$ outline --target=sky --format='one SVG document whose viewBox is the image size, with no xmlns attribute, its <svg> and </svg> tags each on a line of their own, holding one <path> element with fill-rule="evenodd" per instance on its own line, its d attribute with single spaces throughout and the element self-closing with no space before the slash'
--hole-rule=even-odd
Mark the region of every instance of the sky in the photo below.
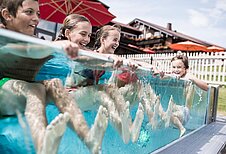
<svg viewBox="0 0 226 154">
<path fill-rule="evenodd" d="M 166 27 L 167 23 L 172 23 L 172 29 L 182 33 L 204 41 L 221 46 L 226 48 L 226 0 L 100 0 L 111 8 L 108 10 L 117 17 L 113 21 L 121 22 L 122 23 L 127 24 L 136 18 L 165 27 Z"/>
</svg>

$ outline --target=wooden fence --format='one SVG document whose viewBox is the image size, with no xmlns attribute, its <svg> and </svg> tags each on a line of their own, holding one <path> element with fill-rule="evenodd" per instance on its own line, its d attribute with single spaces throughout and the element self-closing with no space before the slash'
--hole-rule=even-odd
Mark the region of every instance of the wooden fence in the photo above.
<svg viewBox="0 0 226 154">
<path fill-rule="evenodd" d="M 210 84 L 225 85 L 226 85 L 226 52 L 212 52 L 210 53 L 183 53 L 181 54 L 187 54 L 187 55 L 189 59 L 189 71 L 200 79 L 205 81 Z M 164 71 L 165 72 L 170 72 L 171 70 L 171 59 L 176 55 L 181 53 L 170 53 L 166 54 L 147 54 L 127 55 L 122 55 L 122 57 L 129 58 L 130 58 L 141 61 L 145 61 L 154 65 L 160 70 Z"/>
</svg>

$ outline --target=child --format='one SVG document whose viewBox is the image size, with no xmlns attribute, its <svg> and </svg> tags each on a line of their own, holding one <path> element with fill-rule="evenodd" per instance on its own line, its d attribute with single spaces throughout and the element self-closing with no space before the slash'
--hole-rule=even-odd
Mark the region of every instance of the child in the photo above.
<svg viewBox="0 0 226 154">
<path fill-rule="evenodd" d="M 173 57 L 171 61 L 172 67 L 172 74 L 175 75 L 179 76 L 179 78 L 181 78 L 186 79 L 191 81 L 195 84 L 200 88 L 206 91 L 208 90 L 208 87 L 207 83 L 197 78 L 191 74 L 189 72 L 188 58 L 186 56 L 182 55 L 178 55 L 174 57 Z"/>
<path fill-rule="evenodd" d="M 129 102 L 124 99 L 123 95 L 119 92 L 118 87 L 112 84 L 110 84 L 106 90 L 107 94 L 109 95 L 111 100 L 113 100 L 112 106 L 108 106 L 109 114 L 112 115 L 110 121 L 111 119 L 112 124 L 116 127 L 123 139 L 124 143 L 128 143 L 130 139 L 131 138 L 133 142 L 137 141 L 137 140 L 139 136 L 140 128 L 144 117 L 143 112 L 143 108 L 142 104 L 139 104 L 138 109 L 133 123 L 131 116 L 130 118 Z M 108 55 L 112 57 L 113 56 L 117 57 L 118 56 L 114 55 L 114 51 L 116 50 L 119 45 L 120 37 L 120 31 L 121 33 L 120 27 L 116 25 L 112 26 L 108 25 L 105 25 L 97 31 L 96 36 L 96 41 L 94 46 L 96 50 L 96 52 Z M 136 69 L 136 64 L 131 61 L 129 61 L 130 65 L 130 69 Z"/>
<path fill-rule="evenodd" d="M 74 130 L 76 131 L 78 135 L 84 142 L 92 153 L 96 153 L 100 151 L 102 141 L 107 125 L 108 119 L 106 109 L 101 106 L 99 108 L 94 124 L 90 130 L 88 126 L 74 98 L 72 98 L 68 91 L 62 90 L 64 88 L 60 81 L 65 82 L 66 78 L 70 73 L 73 69 L 68 58 L 64 55 L 59 53 L 55 53 L 53 58 L 43 65 L 39 73 L 36 77 L 36 80 L 44 80 L 54 78 L 60 76 L 61 81 L 58 79 L 53 79 L 56 81 L 52 82 L 44 82 L 48 93 L 53 99 L 57 106 L 61 112 L 68 112 L 70 116 L 70 121 Z M 80 49 L 84 49 L 85 46 L 90 42 L 90 38 L 92 30 L 91 22 L 85 17 L 81 15 L 75 14 L 69 14 L 65 19 L 63 23 L 64 26 L 61 29 L 61 31 L 56 41 L 57 42 L 63 40 L 65 41 L 68 40 L 71 42 L 76 43 Z M 54 87 L 62 87 L 59 89 L 54 89 Z M 80 67 L 79 64 L 75 67 Z"/>
<path fill-rule="evenodd" d="M 167 114 L 162 112 L 163 114 L 162 116 L 166 123 L 166 127 L 167 125 L 168 127 L 170 122 L 174 124 L 180 131 L 180 138 L 184 134 L 186 130 L 183 125 L 187 123 L 189 119 L 190 115 L 190 110 L 192 106 L 192 93 L 194 90 L 190 89 L 193 87 L 192 84 L 188 84 L 185 90 L 188 90 L 185 92 L 186 96 L 186 101 L 185 106 L 176 105 L 174 102 L 173 97 L 171 96 L 168 107 Z M 172 67 L 172 74 L 184 79 L 190 80 L 200 88 L 206 91 L 208 90 L 208 86 L 205 82 L 200 80 L 188 72 L 189 66 L 188 59 L 186 56 L 182 55 L 178 55 L 174 57 L 173 57 L 171 61 Z M 160 110 L 163 111 L 163 110 L 160 103 Z M 162 76 L 163 77 L 164 77 L 163 73 Z"/>
</svg>

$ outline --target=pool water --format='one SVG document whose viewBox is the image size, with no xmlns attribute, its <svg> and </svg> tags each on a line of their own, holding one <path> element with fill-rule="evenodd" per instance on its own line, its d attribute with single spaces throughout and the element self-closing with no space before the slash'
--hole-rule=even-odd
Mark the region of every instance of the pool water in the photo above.
<svg viewBox="0 0 226 154">
<path fill-rule="evenodd" d="M 177 128 L 173 127 L 165 128 L 161 122 L 156 130 L 152 130 L 151 126 L 149 125 L 147 117 L 145 116 L 137 143 L 124 144 L 118 132 L 109 124 L 102 143 L 102 154 L 109 154 L 115 153 L 120 154 L 128 154 L 132 153 L 147 154 L 179 138 L 179 132 Z M 8 117 L 0 117 L 0 154 L 36 154 L 29 130 L 24 117 L 18 119 L 18 118 L 14 116 Z M 176 104 L 185 105 L 185 101 L 183 93 L 184 85 L 184 81 L 179 81 L 172 78 L 164 81 L 150 77 L 149 72 L 137 73 L 144 83 L 150 83 L 156 94 L 161 95 L 161 103 L 165 111 L 167 108 L 169 99 L 172 94 Z M 201 89 L 195 87 L 195 94 L 191 111 L 191 118 L 185 126 L 186 130 L 187 128 L 186 135 L 205 124 L 206 109 L 208 104 L 207 99 L 207 93 L 199 90 Z M 61 154 L 85 154 L 90 153 L 86 147 L 73 131 L 68 127 L 61 141 L 58 153 Z M 67 59 L 62 59 L 59 54 L 59 61 L 50 61 L 46 64 L 47 68 L 42 68 L 43 72 L 37 80 L 41 80 L 44 78 L 48 78 L 59 77 L 64 81 L 66 77 L 65 74 L 71 70 L 70 65 L 66 69 L 63 64 L 67 65 L 68 61 Z M 34 45 L 37 47 L 39 41 L 42 45 L 39 47 L 45 47 L 44 43 L 40 42 L 40 40 L 35 40 L 28 43 L 30 39 L 22 36 L 12 34 L 8 35 L 8 32 L 1 30 L 1 35 L 0 40 L 3 45 L 10 43 L 17 43 L 21 44 L 26 43 L 26 45 Z M 48 121 L 49 122 L 60 113 L 53 104 L 49 104 L 46 109 Z M 96 115 L 96 111 L 88 111 L 83 114 L 91 127 Z M 138 106 L 134 106 L 131 110 L 131 114 L 133 119 Z M 107 72 L 101 82 L 105 82 L 110 76 Z M 49 54 L 56 50 L 51 48 L 48 48 Z M 13 49 L 5 47 L 4 51 L 11 50 Z M 35 54 L 45 53 L 38 50 Z M 8 36 L 12 36 L 14 38 L 8 38 Z M 23 129 L 20 124 L 20 123 L 22 123 Z M 16 39 L 14 37 L 19 36 Z M 49 44 L 46 41 L 45 44 Z"/>
<path fill-rule="evenodd" d="M 144 154 L 152 152 L 155 150 L 160 148 L 179 138 L 179 131 L 177 128 L 170 126 L 172 127 L 165 128 L 163 123 L 160 122 L 157 129 L 153 131 L 148 121 L 146 114 L 145 116 L 140 133 L 140 135 L 137 142 L 135 143 L 124 144 L 118 132 L 111 126 L 110 121 L 108 127 L 103 140 L 102 147 L 102 153 L 105 154 L 113 153 L 122 154 L 139 153 Z M 31 139 L 28 127 L 23 130 L 18 122 L 17 117 L 9 117 L 5 118 L 0 118 L 0 154 L 8 154 L 15 153 L 19 154 L 30 153 L 35 153 L 34 146 Z M 168 104 L 169 99 L 172 94 L 176 103 L 181 105 L 185 105 L 185 100 L 183 96 L 184 81 L 179 81 L 174 79 L 166 80 L 162 81 L 157 78 L 147 78 L 145 82 L 151 83 L 153 90 L 154 88 L 155 93 L 161 96 L 161 103 L 163 107 L 164 111 L 166 111 Z M 195 87 L 195 95 L 193 101 L 193 106 L 191 110 L 191 117 L 189 121 L 185 126 L 187 134 L 205 124 L 205 119 L 207 104 L 207 92 L 202 91 L 197 87 Z M 65 153 L 70 154 L 74 153 L 85 154 L 89 153 L 86 147 L 73 131 L 68 127 L 61 141 L 58 153 L 63 154 Z M 58 110 L 53 104 L 49 104 L 46 111 L 47 113 L 48 123 L 56 116 L 60 113 Z M 84 114 L 85 118 L 90 126 L 93 124 L 96 115 L 96 111 L 85 111 Z M 137 105 L 131 109 L 131 114 L 134 119 L 137 109 Z M 25 118 L 22 119 L 25 121 Z"/>
</svg>

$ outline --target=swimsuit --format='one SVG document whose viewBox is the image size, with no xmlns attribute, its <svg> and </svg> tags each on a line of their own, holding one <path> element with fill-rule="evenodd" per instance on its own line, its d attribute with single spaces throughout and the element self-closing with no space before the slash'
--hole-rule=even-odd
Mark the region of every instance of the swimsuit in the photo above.
<svg viewBox="0 0 226 154">
<path fill-rule="evenodd" d="M 137 81 L 138 79 L 137 75 L 134 73 L 132 73 L 128 71 L 123 71 L 123 72 L 117 75 L 117 78 L 122 81 L 126 84 L 133 83 Z"/>
<path fill-rule="evenodd" d="M 178 106 L 180 111 L 181 112 L 183 113 L 181 113 L 183 117 L 182 116 L 183 120 L 182 122 L 184 126 L 189 120 L 190 118 L 190 109 L 189 111 L 188 107 L 182 106 Z"/>
<path fill-rule="evenodd" d="M 57 53 L 57 52 L 52 54 L 52 59 L 49 60 L 43 65 L 35 78 L 35 81 L 40 81 L 47 80 L 55 78 L 59 78 L 64 84 L 68 75 L 70 74 L 71 70 L 70 61 L 66 55 L 62 53 Z"/>
<path fill-rule="evenodd" d="M 190 112 L 188 108 L 186 107 L 184 107 L 183 111 L 184 119 L 183 124 L 185 124 L 189 121 L 190 117 Z"/>
<path fill-rule="evenodd" d="M 102 76 L 106 73 L 104 72 L 106 71 L 100 70 L 84 69 L 77 72 L 74 72 L 75 76 L 75 81 L 77 86 L 87 86 L 95 84 L 99 84 L 98 83 L 101 77 Z"/>
<path fill-rule="evenodd" d="M 11 79 L 9 78 L 4 78 L 0 79 L 0 88 L 8 81 Z"/>
</svg>

